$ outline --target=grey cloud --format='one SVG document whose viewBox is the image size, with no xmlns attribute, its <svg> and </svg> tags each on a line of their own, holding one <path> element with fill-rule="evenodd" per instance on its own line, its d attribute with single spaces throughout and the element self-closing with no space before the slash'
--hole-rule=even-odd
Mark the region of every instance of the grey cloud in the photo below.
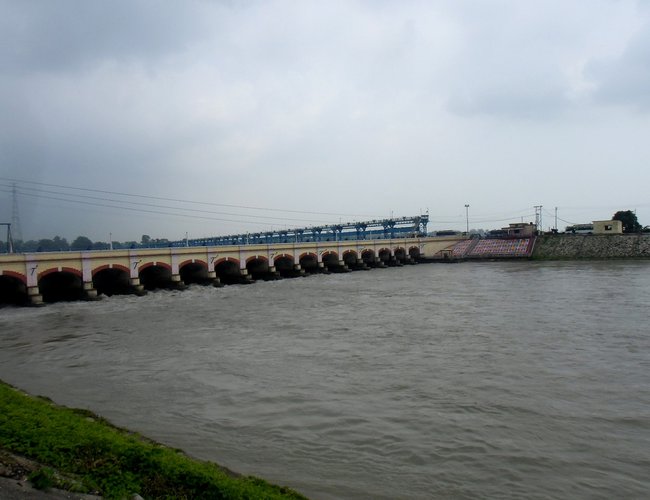
<svg viewBox="0 0 650 500">
<path fill-rule="evenodd" d="M 481 115 L 488 115 L 496 117 L 532 119 L 545 119 L 561 114 L 570 104 L 570 86 L 561 64 L 553 59 L 551 47 L 531 47 L 530 41 L 513 39 L 503 41 L 497 46 L 484 45 L 481 40 L 474 40 L 475 45 L 462 54 L 457 65 L 450 70 L 453 76 L 448 92 L 447 109 L 451 112 L 462 116 Z"/>
<path fill-rule="evenodd" d="M 631 39 L 624 52 L 616 58 L 593 60 L 585 67 L 585 75 L 595 86 L 594 97 L 597 102 L 605 104 L 624 105 L 632 107 L 644 112 L 650 111 L 650 23 L 646 23 Z"/>
<path fill-rule="evenodd" d="M 468 9 L 466 5 L 458 14 L 461 23 L 463 36 L 454 61 L 449 68 L 450 79 L 447 102 L 447 110 L 461 116 L 481 115 L 509 119 L 546 119 L 563 116 L 582 104 L 585 84 L 579 75 L 584 61 L 609 48 L 621 37 L 621 31 L 630 24 L 629 17 L 635 10 L 628 3 L 582 1 L 570 2 L 552 1 L 536 2 L 486 2 L 476 8 Z"/>
<path fill-rule="evenodd" d="M 60 71 L 81 68 L 106 60 L 126 60 L 156 58 L 168 54 L 184 50 L 191 41 L 205 33 L 209 27 L 202 11 L 215 7 L 195 2 L 183 2 L 182 8 L 174 9 L 154 1 L 136 2 L 120 0 L 101 2 L 67 0 L 51 1 L 45 0 L 23 1 L 2 0 L 0 4 L 0 38 L 0 69 L 5 72 Z"/>
<path fill-rule="evenodd" d="M 629 2 L 561 1 L 537 3 L 498 0 L 482 3 L 449 1 L 325 2 L 250 1 L 229 3 L 205 1 L 0 1 L 0 159 L 4 175 L 37 181 L 169 197 L 279 208 L 333 212 L 407 215 L 430 205 L 431 212 L 464 214 L 463 203 L 470 203 L 477 214 L 494 203 L 494 190 L 522 172 L 521 167 L 552 169 L 551 182 L 540 181 L 510 193 L 507 201 L 517 206 L 573 201 L 575 180 L 595 199 L 612 196 L 598 175 L 624 160 L 639 167 L 639 179 L 648 178 L 639 159 L 648 149 L 638 114 L 593 107 L 591 100 L 574 105 L 582 90 L 582 62 L 619 46 L 639 19 Z M 33 236 L 52 236 L 56 231 L 70 238 L 89 228 L 88 237 L 105 239 L 108 229 L 119 239 L 136 238 L 143 233 L 172 238 L 185 233 L 204 235 L 251 229 L 250 225 L 186 219 L 171 224 L 166 217 L 93 208 L 92 214 L 67 204 L 61 215 L 54 199 L 22 206 L 25 234 L 31 223 Z M 612 11 L 622 18 L 613 28 L 610 21 Z M 567 187 L 560 200 L 558 183 Z M 634 152 L 622 160 L 620 150 Z"/>
<path fill-rule="evenodd" d="M 461 116 L 484 115 L 498 117 L 535 120 L 542 120 L 555 117 L 562 113 L 570 102 L 565 96 L 565 89 L 558 85 L 541 86 L 534 81 L 527 85 L 516 85 L 505 81 L 497 87 L 476 89 L 464 94 L 455 93 L 448 102 L 448 109 L 452 112 Z"/>
</svg>

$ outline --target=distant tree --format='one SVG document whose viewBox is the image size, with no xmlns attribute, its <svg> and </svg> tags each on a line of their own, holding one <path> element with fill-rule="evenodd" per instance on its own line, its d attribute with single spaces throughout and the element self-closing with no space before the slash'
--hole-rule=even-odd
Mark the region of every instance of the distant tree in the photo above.
<svg viewBox="0 0 650 500">
<path fill-rule="evenodd" d="M 59 251 L 59 245 L 55 244 L 55 242 L 51 239 L 40 239 L 37 243 L 36 251 L 41 252 L 55 251 Z"/>
<path fill-rule="evenodd" d="M 93 247 L 93 242 L 88 238 L 84 236 L 78 236 L 72 243 L 69 249 L 78 251 L 83 250 L 89 250 Z"/>
<path fill-rule="evenodd" d="M 149 235 L 143 234 L 141 240 L 141 244 L 143 245 L 147 245 L 150 243 L 151 239 L 151 238 Z"/>
<path fill-rule="evenodd" d="M 638 222 L 636 214 L 630 210 L 624 211 L 619 211 L 614 214 L 612 220 L 618 220 L 622 222 L 623 228 L 623 233 L 636 233 L 641 231 L 642 227 Z"/>
<path fill-rule="evenodd" d="M 62 238 L 57 235 L 53 239 L 54 246 L 57 247 L 58 250 L 62 251 L 66 251 L 70 249 L 70 248 L 69 244 L 65 238 Z"/>
<path fill-rule="evenodd" d="M 92 245 L 92 249 L 95 250 L 106 250 L 110 248 L 110 247 L 109 243 L 105 242 L 94 242 Z"/>
<path fill-rule="evenodd" d="M 18 247 L 17 251 L 24 253 L 37 251 L 38 245 L 39 247 L 38 241 L 34 240 L 28 240 L 24 242 L 20 242 L 20 246 Z"/>
</svg>

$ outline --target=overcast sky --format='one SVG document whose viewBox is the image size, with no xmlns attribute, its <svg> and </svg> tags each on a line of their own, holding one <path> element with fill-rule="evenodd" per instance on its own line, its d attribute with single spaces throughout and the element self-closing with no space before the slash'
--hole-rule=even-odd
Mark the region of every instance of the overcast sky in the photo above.
<svg viewBox="0 0 650 500">
<path fill-rule="evenodd" d="M 498 228 L 513 222 L 534 220 L 534 205 L 543 205 L 543 227 L 553 226 L 556 206 L 561 226 L 610 218 L 616 210 L 636 210 L 640 223 L 650 225 L 650 2 L 642 0 L 313 1 L 129 1 L 0 0 L 0 219 L 12 220 L 12 185 L 15 181 L 23 239 L 84 234 L 95 241 L 140 239 L 141 234 L 173 239 L 273 229 L 430 212 L 429 229 L 464 229 L 467 203 L 470 228 Z"/>
</svg>

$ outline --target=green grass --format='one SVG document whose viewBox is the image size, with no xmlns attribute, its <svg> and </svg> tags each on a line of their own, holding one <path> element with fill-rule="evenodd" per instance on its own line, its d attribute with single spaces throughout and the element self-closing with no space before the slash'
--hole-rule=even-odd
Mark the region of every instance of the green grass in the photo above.
<svg viewBox="0 0 650 500">
<path fill-rule="evenodd" d="M 255 477 L 236 476 L 212 463 L 193 460 L 179 451 L 158 444 L 133 433 L 115 427 L 106 421 L 87 411 L 60 407 L 45 399 L 29 396 L 0 381 L 0 448 L 27 457 L 47 466 L 32 473 L 30 478 L 36 486 L 47 488 L 51 486 L 73 488 L 77 490 L 97 492 L 107 498 L 127 498 L 136 493 L 145 498 L 212 499 L 305 499 L 301 495 L 288 488 L 275 486 Z"/>
</svg>

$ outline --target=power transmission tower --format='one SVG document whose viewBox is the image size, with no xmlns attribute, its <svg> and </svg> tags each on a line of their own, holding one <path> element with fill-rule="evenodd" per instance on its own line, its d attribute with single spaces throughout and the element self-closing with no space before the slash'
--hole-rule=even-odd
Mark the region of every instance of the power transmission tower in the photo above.
<svg viewBox="0 0 650 500">
<path fill-rule="evenodd" d="M 11 225 L 13 226 L 12 235 L 17 242 L 18 240 L 22 241 L 22 234 L 19 217 L 18 205 L 16 184 L 13 182 L 12 189 L 12 216 Z"/>
<path fill-rule="evenodd" d="M 537 231 L 541 231 L 543 230 L 542 223 L 542 205 L 537 205 L 539 206 L 534 206 L 535 210 L 535 223 Z"/>
</svg>

